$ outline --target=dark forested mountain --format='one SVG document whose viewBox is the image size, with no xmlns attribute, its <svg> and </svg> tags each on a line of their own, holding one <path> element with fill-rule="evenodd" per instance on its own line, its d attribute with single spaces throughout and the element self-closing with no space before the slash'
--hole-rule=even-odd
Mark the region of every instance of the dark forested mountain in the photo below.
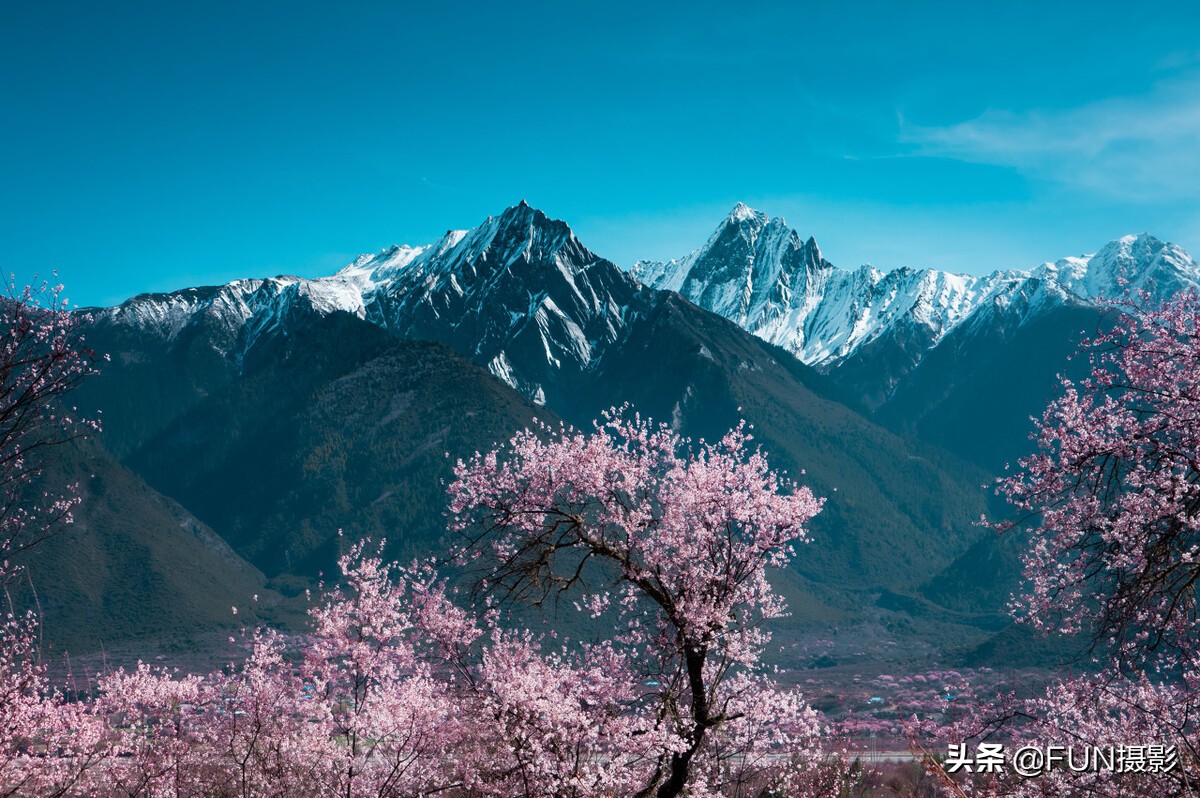
<svg viewBox="0 0 1200 798">
<path fill-rule="evenodd" d="M 394 557 L 430 549 L 445 530 L 444 487 L 453 460 L 490 447 L 530 423 L 534 413 L 554 418 L 440 343 L 397 339 L 352 315 L 338 312 L 297 327 L 260 356 L 257 364 L 177 417 L 128 456 L 127 463 L 158 489 L 191 508 L 267 576 L 328 574 L 340 550 L 339 529 L 349 538 L 387 538 Z"/>
<path fill-rule="evenodd" d="M 18 562 L 28 567 L 27 577 L 7 586 L 18 605 L 41 610 L 44 640 L 48 655 L 107 647 L 134 638 L 171 638 L 236 623 L 231 607 L 245 605 L 254 594 L 262 594 L 264 606 L 274 610 L 277 597 L 264 589 L 264 575 L 243 559 L 215 532 L 175 500 L 156 491 L 94 443 L 55 447 L 42 487 L 57 490 L 75 482 L 83 500 L 74 513 L 75 522 L 24 554 Z"/>
</svg>

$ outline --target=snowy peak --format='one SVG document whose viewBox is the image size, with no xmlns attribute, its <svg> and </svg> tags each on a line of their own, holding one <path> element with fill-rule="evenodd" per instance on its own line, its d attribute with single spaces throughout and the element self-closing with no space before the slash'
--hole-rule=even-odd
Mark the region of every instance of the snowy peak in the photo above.
<svg viewBox="0 0 1200 798">
<path fill-rule="evenodd" d="M 331 277 L 314 280 L 285 276 L 263 279 L 238 280 L 222 286 L 187 289 L 167 294 L 147 294 L 136 296 L 117 306 L 92 312 L 98 321 L 133 328 L 168 342 L 200 335 L 213 350 L 239 364 L 250 349 L 274 332 L 286 332 L 287 325 L 299 315 L 314 313 L 325 316 L 341 310 L 365 318 L 366 312 L 359 282 L 344 270 Z"/>
<path fill-rule="evenodd" d="M 730 319 L 756 335 L 786 349 L 808 364 L 830 371 L 876 341 L 888 339 L 904 350 L 901 368 L 910 368 L 961 323 L 1018 325 L 1044 307 L 1121 297 L 1141 290 L 1160 300 L 1182 289 L 1200 287 L 1200 266 L 1182 249 L 1145 234 L 1117 239 L 1092 256 L 1068 258 L 1027 271 L 1007 271 L 978 276 L 905 268 L 884 273 L 866 265 L 853 271 L 836 268 L 823 258 L 814 238 L 805 241 L 780 218 L 774 219 L 739 203 L 718 226 L 703 247 L 682 258 L 666 262 L 637 262 L 631 273 L 652 287 L 675 290 L 697 305 Z"/>
<path fill-rule="evenodd" d="M 552 219 L 523 200 L 497 216 L 490 216 L 478 227 L 468 230 L 450 230 L 434 244 L 420 247 L 396 246 L 372 256 L 362 256 L 339 272 L 340 276 L 357 281 L 366 292 L 398 281 L 404 283 L 418 275 L 449 275 L 512 267 L 519 262 L 527 264 L 551 264 L 576 270 L 599 259 L 583 246 L 565 222 Z"/>
<path fill-rule="evenodd" d="M 738 202 L 704 245 L 683 258 L 666 262 L 639 261 L 632 269 L 634 276 L 653 287 L 678 291 L 694 303 L 728 318 L 749 329 L 773 319 L 779 307 L 805 295 L 822 280 L 820 272 L 830 266 L 823 259 L 814 238 L 805 241 L 780 218 L 771 218 Z"/>
<path fill-rule="evenodd" d="M 1084 299 L 1116 299 L 1129 293 L 1148 292 L 1152 297 L 1163 299 L 1185 289 L 1200 287 L 1200 264 L 1178 245 L 1162 241 L 1147 233 L 1128 235 L 1110 242 L 1093 255 L 1065 258 L 1053 263 L 1045 263 L 1033 270 L 1030 275 L 1052 281 Z"/>
<path fill-rule="evenodd" d="M 566 375 L 590 370 L 610 345 L 622 338 L 639 295 L 647 292 L 614 264 L 588 251 L 565 222 L 551 218 L 523 201 L 466 232 L 453 231 L 429 247 L 390 250 L 347 267 L 361 289 L 367 318 L 399 336 L 442 340 L 536 402 L 545 402 L 556 384 L 570 382 Z"/>
<path fill-rule="evenodd" d="M 766 214 L 751 208 L 742 202 L 738 202 L 730 212 L 726 218 L 726 223 L 737 224 L 752 223 L 761 228 L 768 222 L 768 218 Z"/>
<path fill-rule="evenodd" d="M 521 259 L 529 263 L 552 263 L 578 268 L 597 259 L 577 238 L 569 226 L 563 221 L 551 219 L 541 211 L 530 206 L 523 200 L 518 205 L 511 207 L 494 220 L 490 218 L 480 229 L 489 228 L 494 224 L 494 232 L 489 229 L 490 237 L 485 247 L 479 251 L 481 256 L 508 266 Z"/>
<path fill-rule="evenodd" d="M 236 281 L 224 286 L 137 297 L 103 313 L 109 322 L 136 327 L 167 342 L 193 340 L 183 331 L 194 327 L 211 348 L 238 366 L 245 364 L 247 352 L 258 342 L 276 333 L 284 335 L 300 317 L 347 311 L 401 336 L 443 341 L 486 368 L 535 401 L 543 401 L 551 383 L 566 381 L 559 374 L 588 370 L 646 305 L 649 292 L 614 265 L 590 252 L 567 226 L 522 201 L 470 230 L 452 230 L 427 246 L 396 246 L 358 258 L 330 277 L 308 280 L 292 277 Z"/>
</svg>

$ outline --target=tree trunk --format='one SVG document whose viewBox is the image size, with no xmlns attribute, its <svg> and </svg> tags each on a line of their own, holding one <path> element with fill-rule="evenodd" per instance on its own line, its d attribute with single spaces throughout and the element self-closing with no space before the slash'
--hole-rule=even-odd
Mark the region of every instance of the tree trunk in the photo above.
<svg viewBox="0 0 1200 798">
<path fill-rule="evenodd" d="M 677 798 L 683 791 L 687 783 L 692 759 L 703 743 L 706 732 L 713 725 L 713 720 L 710 716 L 703 676 L 703 669 L 707 654 L 707 648 L 703 646 L 685 646 L 685 655 L 692 701 L 692 711 L 693 727 L 691 735 L 692 744 L 687 750 L 672 755 L 669 774 L 656 793 L 656 798 Z"/>
</svg>

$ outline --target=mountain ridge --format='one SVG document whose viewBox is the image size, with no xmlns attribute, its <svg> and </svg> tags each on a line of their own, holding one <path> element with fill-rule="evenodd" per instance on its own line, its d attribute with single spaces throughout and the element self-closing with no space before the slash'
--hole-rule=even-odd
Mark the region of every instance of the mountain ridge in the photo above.
<svg viewBox="0 0 1200 798">
<path fill-rule="evenodd" d="M 648 304 L 642 287 L 675 291 L 696 305 L 724 317 L 828 374 L 882 338 L 902 339 L 914 356 L 910 369 L 960 325 L 979 324 L 979 314 L 1007 315 L 1006 324 L 1019 324 L 1039 307 L 1086 304 L 1142 290 L 1157 298 L 1200 285 L 1200 264 L 1180 247 L 1146 233 L 1114 239 L 1091 255 L 1063 258 L 1028 269 L 999 270 L 980 276 L 906 267 L 884 272 L 869 265 L 844 270 L 825 259 L 814 237 L 804 238 L 784 221 L 738 202 L 705 243 L 688 255 L 671 261 L 637 261 L 627 272 L 586 248 L 564 221 L 552 219 L 523 200 L 470 230 L 450 230 L 432 245 L 392 247 L 359 257 L 332 275 L 314 278 L 283 276 L 238 280 L 223 285 L 139 295 L 111 308 L 89 309 L 104 319 L 175 339 L 201 318 L 224 331 L 213 346 L 238 364 L 259 342 L 278 332 L 289 314 L 311 309 L 322 315 L 344 310 L 403 337 L 435 338 L 463 350 L 464 342 L 448 340 L 443 315 L 455 315 L 452 325 L 460 338 L 475 337 L 475 358 L 492 373 L 534 401 L 544 404 L 547 387 L 562 369 L 579 372 L 593 369 L 605 350 L 627 332 L 632 315 L 645 314 Z M 495 303 L 514 267 L 553 264 L 540 272 L 541 284 L 523 307 L 524 297 L 502 297 L 511 327 L 502 330 L 481 306 L 481 296 Z M 547 367 L 522 370 L 502 342 L 545 350 Z M 882 394 L 865 397 L 868 406 L 879 406 L 903 373 L 890 375 Z"/>
<path fill-rule="evenodd" d="M 845 270 L 824 259 L 813 237 L 805 239 L 780 217 L 772 218 L 739 202 L 702 247 L 672 261 L 637 261 L 629 272 L 650 286 L 675 290 L 698 305 L 734 321 L 756 335 L 784 348 L 805 363 L 828 373 L 853 360 L 876 341 L 892 339 L 913 355 L 912 362 L 896 364 L 885 377 L 883 390 L 865 397 L 870 406 L 883 405 L 892 388 L 930 351 L 961 325 L 979 324 L 979 313 L 1009 314 L 1006 324 L 1019 324 L 1042 308 L 1096 303 L 1097 299 L 1119 299 L 1128 292 L 1146 291 L 1153 299 L 1162 299 L 1182 289 L 1200 287 L 1200 264 L 1180 247 L 1146 233 L 1114 239 L 1093 254 L 1046 262 L 1030 269 L 999 270 L 980 276 L 906 267 L 884 272 L 868 265 Z"/>
</svg>

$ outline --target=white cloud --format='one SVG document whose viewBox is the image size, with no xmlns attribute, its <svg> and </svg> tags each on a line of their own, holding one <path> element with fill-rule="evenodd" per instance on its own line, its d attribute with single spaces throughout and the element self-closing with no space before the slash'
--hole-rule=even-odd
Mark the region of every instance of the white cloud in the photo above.
<svg viewBox="0 0 1200 798">
<path fill-rule="evenodd" d="M 977 118 L 945 127 L 923 128 L 905 125 L 901 132 L 905 140 L 917 146 L 918 154 L 949 157 L 965 161 L 1013 167 L 1031 179 L 1059 183 L 1081 191 L 1098 193 L 1108 198 L 1142 202 L 1156 202 L 1200 199 L 1200 76 L 1161 84 L 1143 96 L 1111 98 L 1067 109 L 1038 111 L 988 111 Z"/>
</svg>

